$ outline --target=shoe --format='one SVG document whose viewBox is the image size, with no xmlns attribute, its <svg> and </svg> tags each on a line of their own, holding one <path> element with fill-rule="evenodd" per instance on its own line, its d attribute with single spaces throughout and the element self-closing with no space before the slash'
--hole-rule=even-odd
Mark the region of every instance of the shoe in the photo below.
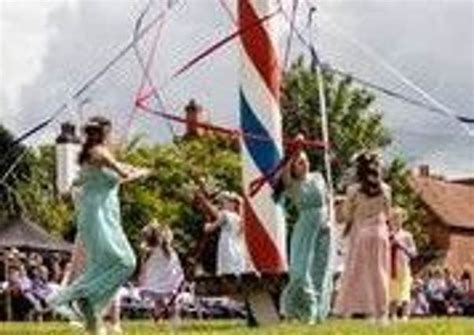
<svg viewBox="0 0 474 335">
<path fill-rule="evenodd" d="M 77 300 L 77 307 L 81 313 L 84 317 L 85 321 L 85 329 L 95 335 L 97 334 L 101 334 L 107 335 L 105 330 L 105 333 L 103 333 L 102 328 L 104 328 L 100 321 L 99 316 L 95 312 L 92 306 L 86 298 L 81 299 Z"/>
<path fill-rule="evenodd" d="M 96 331 L 92 334 L 97 335 L 108 335 L 107 329 L 104 325 L 100 325 L 102 326 L 97 327 Z"/>
<path fill-rule="evenodd" d="M 385 315 L 384 317 L 378 318 L 376 323 L 377 323 L 378 326 L 382 327 L 386 327 L 390 324 L 389 320 Z"/>
<path fill-rule="evenodd" d="M 109 324 L 108 327 L 108 333 L 112 335 L 123 335 L 124 333 L 122 328 L 120 324 Z"/>
<path fill-rule="evenodd" d="M 69 321 L 69 323 L 68 323 L 71 328 L 79 330 L 84 330 L 85 328 L 84 324 L 78 321 Z"/>
</svg>

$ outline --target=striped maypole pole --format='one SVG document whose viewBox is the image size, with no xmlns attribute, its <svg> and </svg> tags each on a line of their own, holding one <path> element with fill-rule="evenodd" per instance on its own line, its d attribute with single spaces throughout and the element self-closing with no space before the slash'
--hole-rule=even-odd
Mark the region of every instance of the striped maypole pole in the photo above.
<svg viewBox="0 0 474 335">
<path fill-rule="evenodd" d="M 251 181 L 261 176 L 266 175 L 277 165 L 282 156 L 282 137 L 281 116 L 279 107 L 280 93 L 281 70 L 277 53 L 278 37 L 275 18 L 266 21 L 262 24 L 257 23 L 260 19 L 277 11 L 276 0 L 238 0 L 238 27 L 244 31 L 240 37 L 240 124 L 243 132 L 269 137 L 272 141 L 261 141 L 246 137 L 242 139 L 242 163 L 244 191 L 244 200 L 245 236 L 249 253 L 254 267 L 259 272 L 265 274 L 278 274 L 287 270 L 286 243 L 286 230 L 283 209 L 273 198 L 271 187 L 267 182 L 254 197 L 250 197 L 248 188 Z"/>
</svg>

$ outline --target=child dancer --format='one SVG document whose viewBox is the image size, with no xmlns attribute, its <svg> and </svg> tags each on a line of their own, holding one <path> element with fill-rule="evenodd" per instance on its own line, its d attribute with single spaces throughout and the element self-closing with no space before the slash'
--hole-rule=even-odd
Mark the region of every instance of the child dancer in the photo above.
<svg viewBox="0 0 474 335">
<path fill-rule="evenodd" d="M 412 234 L 401 227 L 406 219 L 406 213 L 401 207 L 396 207 L 392 210 L 389 223 L 391 230 L 390 238 L 391 246 L 391 269 L 390 292 L 390 317 L 396 320 L 399 308 L 401 312 L 402 321 L 407 321 L 409 314 L 409 305 L 411 297 L 412 278 L 410 266 L 410 261 L 417 253 L 416 248 Z"/>
<path fill-rule="evenodd" d="M 154 301 L 154 318 L 157 320 L 162 311 L 168 312 L 172 308 L 171 312 L 176 312 L 173 308 L 180 290 L 184 284 L 184 275 L 178 255 L 172 246 L 173 236 L 172 230 L 168 227 L 161 228 L 156 220 L 144 228 L 142 249 L 146 254 L 140 276 L 141 297 L 148 298 Z"/>
<path fill-rule="evenodd" d="M 118 193 L 119 184 L 149 175 L 149 170 L 126 167 L 120 164 L 111 153 L 107 147 L 109 133 L 105 127 L 97 122 L 89 122 L 85 128 L 86 139 L 79 157 L 81 168 L 81 192 L 78 202 L 76 219 L 79 237 L 84 244 L 86 252 L 86 264 L 84 272 L 67 287 L 53 296 L 49 301 L 53 306 L 67 305 L 75 302 L 86 322 L 86 331 L 90 334 L 105 334 L 105 329 L 102 325 L 101 315 L 119 289 L 133 273 L 136 261 L 133 251 L 123 231 L 121 223 Z"/>
<path fill-rule="evenodd" d="M 205 232 L 209 233 L 221 228 L 218 244 L 217 271 L 217 276 L 230 275 L 240 275 L 245 272 L 247 268 L 246 255 L 244 246 L 243 229 L 241 214 L 241 197 L 235 193 L 229 192 L 223 192 L 219 197 L 220 209 L 217 209 L 206 196 L 198 193 L 198 197 L 200 201 L 216 220 L 212 222 L 206 223 L 204 228 Z"/>
<path fill-rule="evenodd" d="M 375 318 L 384 325 L 387 321 L 389 302 L 389 254 L 390 248 L 387 221 L 391 206 L 391 192 L 389 186 L 383 183 L 381 177 L 381 163 L 377 154 L 371 153 L 361 154 L 357 160 L 357 183 L 352 185 L 348 189 L 345 204 L 345 218 L 347 226 L 346 234 L 349 234 L 348 251 L 341 280 L 341 287 L 336 302 L 336 313 L 344 317 L 349 317 L 353 315 L 363 315 Z"/>
</svg>

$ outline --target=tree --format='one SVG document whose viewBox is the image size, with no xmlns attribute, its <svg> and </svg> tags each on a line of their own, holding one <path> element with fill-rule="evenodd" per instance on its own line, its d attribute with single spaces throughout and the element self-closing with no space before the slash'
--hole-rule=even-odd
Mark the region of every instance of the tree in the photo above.
<svg viewBox="0 0 474 335">
<path fill-rule="evenodd" d="M 374 103 L 375 97 L 363 88 L 354 85 L 349 77 L 340 80 L 328 72 L 323 71 L 323 76 L 328 115 L 330 137 L 332 153 L 335 159 L 333 164 L 334 180 L 336 186 L 344 171 L 349 167 L 351 158 L 356 153 L 364 149 L 371 149 L 382 148 L 390 144 L 390 138 L 388 130 L 384 127 L 381 113 L 375 110 Z M 286 136 L 293 136 L 300 132 L 304 132 L 308 138 L 321 139 L 321 118 L 319 105 L 318 84 L 318 77 L 300 57 L 284 75 L 282 90 L 282 108 L 284 132 Z M 311 150 L 308 153 L 312 166 L 323 168 L 323 152 Z"/>
<path fill-rule="evenodd" d="M 192 185 L 191 175 L 199 175 L 205 177 L 220 189 L 239 191 L 241 187 L 240 182 L 240 159 L 231 139 L 208 135 L 192 139 L 178 139 L 173 143 L 161 146 L 145 147 L 141 146 L 123 157 L 132 164 L 151 167 L 156 173 L 145 181 L 124 185 L 122 196 L 122 207 L 125 230 L 136 246 L 140 230 L 153 218 L 157 218 L 161 224 L 169 225 L 174 230 L 177 249 L 183 255 L 188 254 L 195 246 L 202 234 L 203 216 L 192 205 Z M 207 260 L 208 268 L 212 268 L 214 260 Z"/>
<path fill-rule="evenodd" d="M 17 185 L 17 192 L 20 203 L 20 210 L 31 219 L 40 224 L 50 232 L 57 235 L 65 235 L 71 228 L 73 218 L 71 202 L 57 196 L 55 190 L 55 148 L 51 145 L 46 145 L 38 148 L 34 151 L 31 150 L 30 156 L 28 161 L 29 169 L 29 178 L 18 182 Z"/>
<path fill-rule="evenodd" d="M 17 187 L 19 183 L 30 179 L 31 173 L 29 163 L 31 159 L 31 153 L 23 144 L 16 143 L 13 134 L 7 129 L 0 124 L 0 151 L 2 154 L 0 160 L 0 181 L 3 181 L 0 185 L 0 218 L 4 218 L 9 215 L 14 215 L 21 210 L 21 200 L 18 195 L 17 191 Z M 12 165 L 16 165 L 15 169 L 12 172 L 10 169 Z M 3 180 L 6 175 L 7 177 Z"/>
<path fill-rule="evenodd" d="M 323 76 L 329 123 L 331 147 L 334 158 L 333 164 L 334 186 L 337 187 L 345 170 L 350 167 L 352 157 L 357 153 L 363 150 L 383 149 L 390 144 L 390 135 L 388 129 L 384 126 L 382 114 L 374 108 L 375 96 L 363 88 L 354 85 L 350 77 L 339 79 L 330 73 L 323 71 Z M 318 82 L 318 77 L 300 57 L 285 75 L 282 88 L 282 108 L 284 132 L 286 136 L 293 136 L 297 133 L 303 131 L 308 137 L 321 139 L 321 119 L 319 107 Z M 394 203 L 406 209 L 408 214 L 407 228 L 412 232 L 420 250 L 426 250 L 430 248 L 429 237 L 426 230 L 422 225 L 424 214 L 419 197 L 415 193 L 410 186 L 409 181 L 410 172 L 401 158 L 397 158 L 388 164 L 386 178 L 392 188 Z M 308 154 L 313 167 L 323 167 L 323 152 L 312 150 Z"/>
</svg>

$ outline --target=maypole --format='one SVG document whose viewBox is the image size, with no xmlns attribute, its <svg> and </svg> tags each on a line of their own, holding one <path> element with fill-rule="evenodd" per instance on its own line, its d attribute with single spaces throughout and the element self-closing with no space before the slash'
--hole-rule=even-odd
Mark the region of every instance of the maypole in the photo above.
<svg viewBox="0 0 474 335">
<path fill-rule="evenodd" d="M 248 185 L 255 179 L 263 175 L 267 175 L 278 163 L 282 156 L 282 137 L 281 116 L 279 107 L 281 72 L 277 50 L 277 21 L 269 20 L 262 24 L 255 24 L 259 19 L 277 11 L 276 1 L 266 0 L 238 0 L 238 20 L 239 28 L 246 31 L 240 37 L 240 124 L 242 131 L 267 137 L 273 141 L 260 141 L 250 138 L 243 137 L 241 141 L 243 185 L 245 185 L 244 196 L 245 200 L 244 204 L 245 234 L 248 250 L 255 269 L 259 272 L 265 274 L 278 274 L 287 270 L 286 247 L 286 232 L 283 209 L 274 199 L 271 185 L 267 183 L 263 186 L 260 192 L 253 197 L 249 196 Z"/>
</svg>

